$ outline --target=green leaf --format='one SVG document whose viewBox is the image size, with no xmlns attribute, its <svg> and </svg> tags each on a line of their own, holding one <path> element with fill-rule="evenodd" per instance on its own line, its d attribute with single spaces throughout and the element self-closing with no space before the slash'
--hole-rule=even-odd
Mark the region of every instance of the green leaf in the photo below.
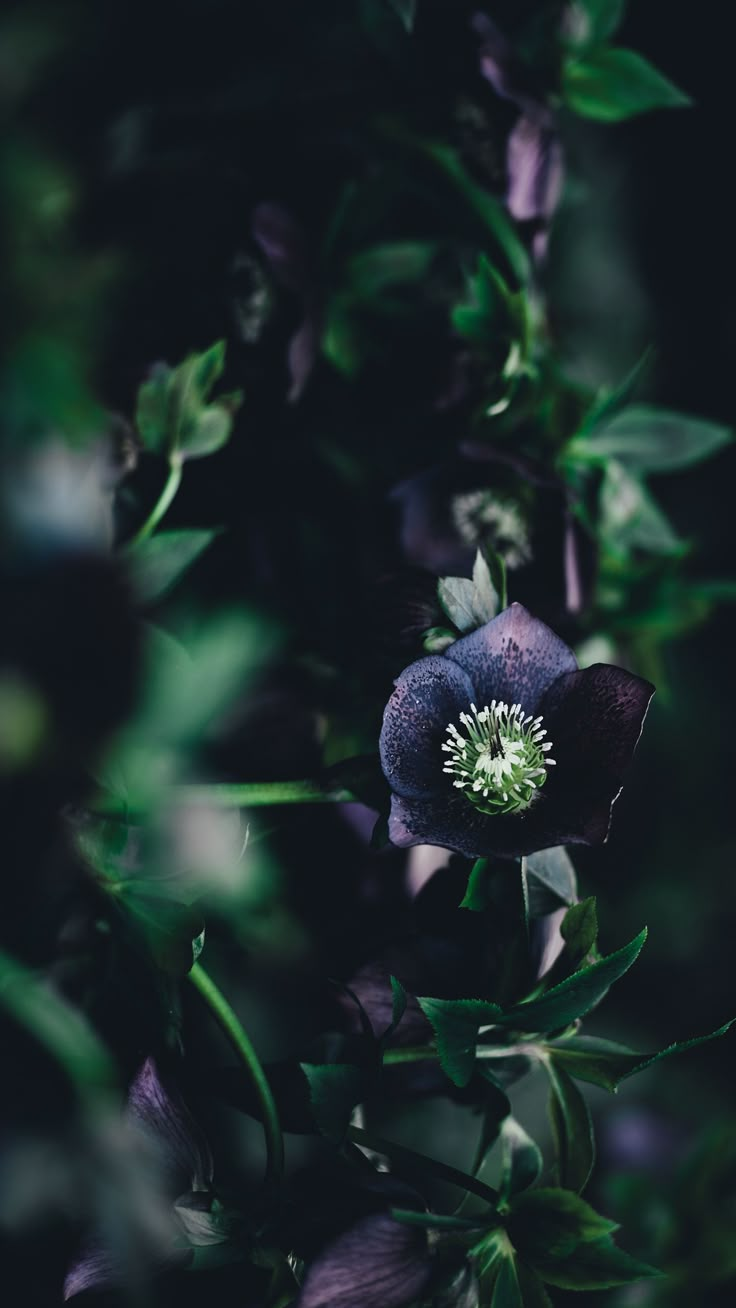
<svg viewBox="0 0 736 1308">
<path fill-rule="evenodd" d="M 117 1082 L 114 1061 L 83 1014 L 50 985 L 4 951 L 0 950 L 0 1008 L 32 1035 L 61 1066 L 79 1093 L 86 1098 L 89 1093 L 114 1088 Z"/>
<path fill-rule="evenodd" d="M 422 644 L 423 648 L 426 653 L 442 653 L 457 640 L 457 633 L 445 627 L 435 626 L 426 630 L 423 637 Z"/>
<path fill-rule="evenodd" d="M 218 451 L 227 443 L 232 432 L 233 420 L 233 412 L 219 405 L 215 404 L 207 407 L 182 441 L 180 448 L 183 457 L 188 458 L 204 457 Z"/>
<path fill-rule="evenodd" d="M 449 1000 L 420 997 L 418 1003 L 434 1029 L 441 1066 L 451 1081 L 459 1087 L 467 1085 L 473 1074 L 478 1031 L 480 1026 L 497 1022 L 502 1015 L 502 1009 L 496 1004 L 470 999 Z"/>
<path fill-rule="evenodd" d="M 310 1102 L 316 1125 L 321 1132 L 334 1143 L 342 1144 L 349 1125 L 353 1110 L 365 1094 L 366 1082 L 365 1072 L 353 1064 L 320 1064 L 300 1063 L 309 1084 Z"/>
<path fill-rule="evenodd" d="M 565 847 L 557 846 L 528 856 L 526 861 L 529 888 L 530 914 L 534 917 L 553 911 L 563 905 L 574 904 L 577 898 L 577 885 L 574 867 Z"/>
<path fill-rule="evenodd" d="M 585 1201 L 570 1190 L 555 1188 L 539 1188 L 526 1191 L 513 1200 L 508 1226 L 509 1236 L 521 1255 L 539 1269 L 541 1259 L 550 1257 L 566 1259 L 582 1245 L 609 1237 L 617 1228 L 617 1224 L 600 1215 Z"/>
<path fill-rule="evenodd" d="M 645 928 L 636 938 L 616 952 L 567 978 L 537 999 L 518 1004 L 504 1012 L 501 1017 L 486 1019 L 505 1026 L 513 1026 L 525 1031 L 551 1031 L 568 1025 L 576 1019 L 583 1016 L 600 1001 L 611 985 L 627 971 L 637 958 L 646 939 L 647 932 Z"/>
<path fill-rule="evenodd" d="M 157 888 L 154 879 L 137 879 L 119 880 L 112 888 L 115 901 L 126 911 L 127 919 L 139 941 L 158 967 L 170 976 L 183 977 L 189 972 L 202 948 L 204 927 L 202 913 L 197 907 L 183 902 L 165 888 Z"/>
<path fill-rule="evenodd" d="M 493 1073 L 485 1067 L 479 1066 L 478 1070 L 486 1084 L 483 1106 L 483 1119 L 481 1133 L 472 1168 L 472 1174 L 477 1176 L 488 1153 L 498 1138 L 501 1125 L 511 1112 L 511 1106 L 508 1097 L 497 1081 Z"/>
<path fill-rule="evenodd" d="M 572 44 L 581 47 L 598 44 L 607 40 L 618 28 L 622 22 L 626 6 L 626 0 L 573 0 L 571 20 L 568 25 L 569 29 L 569 38 Z"/>
<path fill-rule="evenodd" d="M 489 887 L 489 877 L 491 873 L 491 866 L 488 858 L 479 858 L 474 862 L 469 876 L 466 890 L 459 907 L 472 911 L 481 912 L 486 909 L 491 901 Z"/>
<path fill-rule="evenodd" d="M 662 1272 L 636 1259 L 615 1245 L 612 1239 L 608 1238 L 583 1244 L 570 1257 L 557 1259 L 538 1257 L 535 1264 L 536 1269 L 544 1282 L 558 1288 L 574 1290 L 600 1290 L 633 1283 L 645 1278 L 662 1276 Z"/>
<path fill-rule="evenodd" d="M 142 540 L 123 551 L 122 556 L 136 596 L 141 603 L 146 604 L 159 600 L 176 584 L 186 571 L 209 546 L 218 534 L 218 530 L 191 529 L 160 532 Z"/>
<path fill-rule="evenodd" d="M 619 462 L 611 459 L 607 465 L 601 486 L 599 499 L 600 531 L 611 553 L 624 557 L 634 548 L 660 554 L 679 554 L 686 548 L 646 487 Z"/>
<path fill-rule="evenodd" d="M 596 903 L 595 897 L 589 897 L 568 909 L 560 928 L 562 936 L 566 943 L 566 955 L 573 968 L 579 966 L 588 956 L 596 942 L 598 930 Z"/>
<path fill-rule="evenodd" d="M 174 368 L 164 364 L 157 365 L 139 389 L 136 410 L 136 425 L 145 448 L 153 453 L 182 458 L 202 457 L 218 450 L 228 441 L 231 432 L 233 414 L 243 400 L 240 391 L 221 397 L 215 404 L 208 404 L 209 392 L 224 370 L 225 342 L 221 340 L 201 354 L 192 354 Z"/>
<path fill-rule="evenodd" d="M 565 1069 L 570 1075 L 613 1092 L 624 1079 L 641 1071 L 662 1059 L 685 1052 L 726 1034 L 733 1025 L 735 1018 L 706 1035 L 675 1043 L 658 1052 L 652 1053 L 636 1052 L 610 1041 L 591 1036 L 575 1036 L 565 1041 L 549 1043 L 546 1048 L 558 1070 Z"/>
<path fill-rule="evenodd" d="M 472 579 L 457 577 L 441 578 L 438 583 L 438 597 L 444 611 L 460 632 L 466 633 L 484 625 L 499 612 L 499 599 L 492 581 L 489 566 L 482 552 L 478 549 L 474 563 Z"/>
<path fill-rule="evenodd" d="M 402 241 L 378 245 L 354 255 L 348 263 L 347 274 L 350 290 L 360 298 L 371 298 L 398 284 L 417 282 L 425 278 L 437 253 L 437 243 Z"/>
<path fill-rule="evenodd" d="M 505 1198 L 512 1197 L 527 1189 L 535 1183 L 541 1173 L 543 1162 L 541 1153 L 537 1145 L 515 1118 L 509 1115 L 504 1121 L 501 1130 L 502 1164 L 501 1194 Z"/>
<path fill-rule="evenodd" d="M 472 631 L 478 625 L 474 609 L 474 602 L 475 590 L 472 580 L 467 578 L 448 577 L 439 579 L 438 586 L 438 596 L 440 604 L 449 619 L 462 634 Z"/>
<path fill-rule="evenodd" d="M 634 51 L 618 47 L 601 46 L 588 52 L 585 56 L 568 59 L 564 66 L 562 83 L 563 97 L 568 107 L 580 115 L 604 122 L 617 122 L 654 109 L 684 107 L 691 104 L 691 100 L 642 56 Z"/>
<path fill-rule="evenodd" d="M 166 364 L 159 364 L 152 369 L 149 378 L 139 388 L 135 416 L 135 423 L 145 450 L 155 454 L 165 454 L 169 447 L 168 398 L 168 385 L 172 371 Z"/>
<path fill-rule="evenodd" d="M 586 1101 L 572 1079 L 559 1067 L 555 1066 L 551 1059 L 544 1063 L 550 1080 L 550 1114 L 555 1140 L 560 1183 L 564 1188 L 578 1192 L 583 1190 L 589 1179 L 595 1160 L 595 1146 L 592 1122 Z"/>
<path fill-rule="evenodd" d="M 576 436 L 567 448 L 567 452 L 584 460 L 604 461 L 612 458 L 622 462 L 630 472 L 664 473 L 683 469 L 710 457 L 733 440 L 732 431 L 723 425 L 655 406 L 631 405 L 606 420 L 600 421 L 587 434 Z"/>
<path fill-rule="evenodd" d="M 505 1256 L 501 1256 L 493 1289 L 493 1295 L 491 1301 L 491 1308 L 524 1308 L 524 1304 L 517 1274 L 515 1259 L 512 1250 Z"/>
</svg>

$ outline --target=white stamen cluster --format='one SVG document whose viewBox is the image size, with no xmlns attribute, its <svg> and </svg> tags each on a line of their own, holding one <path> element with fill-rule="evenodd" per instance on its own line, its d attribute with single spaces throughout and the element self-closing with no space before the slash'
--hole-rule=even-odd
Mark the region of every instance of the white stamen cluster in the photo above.
<svg viewBox="0 0 736 1308">
<path fill-rule="evenodd" d="M 456 530 L 466 544 L 476 547 L 488 541 L 503 558 L 508 569 L 512 570 L 532 561 L 532 551 L 527 523 L 518 506 L 513 502 L 500 499 L 488 490 L 479 489 L 456 495 L 451 502 L 451 513 Z"/>
<path fill-rule="evenodd" d="M 447 727 L 448 739 L 441 748 L 448 755 L 442 771 L 454 778 L 453 785 L 483 812 L 496 815 L 518 812 L 528 808 L 534 801 L 547 776 L 547 769 L 556 763 L 549 755 L 553 745 L 544 739 L 547 733 L 541 716 L 525 715 L 521 705 L 492 700 L 491 705 L 478 710 L 475 704 L 470 704 L 470 713 L 462 712 L 459 717 L 463 733 L 453 723 Z"/>
</svg>

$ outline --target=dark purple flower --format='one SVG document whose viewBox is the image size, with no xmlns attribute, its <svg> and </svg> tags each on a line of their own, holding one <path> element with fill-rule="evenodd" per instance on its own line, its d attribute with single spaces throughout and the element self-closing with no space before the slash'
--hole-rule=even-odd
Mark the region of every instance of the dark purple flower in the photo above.
<svg viewBox="0 0 736 1308">
<path fill-rule="evenodd" d="M 365 1217 L 330 1244 L 310 1266 L 298 1302 L 298 1308 L 399 1308 L 412 1302 L 422 1291 L 430 1278 L 431 1268 L 426 1232 L 414 1226 L 401 1224 L 385 1213 Z"/>
<path fill-rule="evenodd" d="M 483 627 L 451 645 L 445 654 L 417 660 L 401 674 L 385 711 L 380 746 L 382 768 L 393 792 L 388 832 L 395 845 L 436 844 L 472 857 L 494 854 L 513 858 L 559 844 L 604 842 L 608 833 L 612 805 L 620 792 L 623 774 L 636 746 L 653 689 L 648 682 L 617 667 L 600 664 L 579 671 L 573 653 L 563 641 L 519 604 L 514 604 Z"/>
</svg>

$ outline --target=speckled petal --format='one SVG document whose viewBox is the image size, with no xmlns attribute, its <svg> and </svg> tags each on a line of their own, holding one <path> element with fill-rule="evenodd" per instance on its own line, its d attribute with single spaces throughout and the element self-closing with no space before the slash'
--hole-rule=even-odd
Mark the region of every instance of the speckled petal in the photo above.
<svg viewBox="0 0 736 1308">
<path fill-rule="evenodd" d="M 400 1308 L 420 1295 L 430 1277 L 431 1269 L 426 1233 L 417 1227 L 399 1223 L 386 1214 L 378 1214 L 362 1219 L 325 1249 L 308 1270 L 298 1301 L 298 1308 Z"/>
<path fill-rule="evenodd" d="M 577 663 L 571 650 L 550 628 L 534 617 L 520 604 L 514 603 L 486 625 L 450 646 L 445 657 L 461 666 L 473 682 L 475 701 L 479 707 L 489 704 L 493 698 L 510 703 L 519 702 L 526 712 L 537 712 L 541 698 L 555 680 L 563 674 L 577 671 Z"/>
<path fill-rule="evenodd" d="M 592 770 L 618 783 L 629 764 L 640 736 L 654 688 L 649 682 L 620 668 L 604 664 L 595 664 L 590 667 L 561 677 L 549 689 L 540 705 L 560 774 L 579 773 L 590 778 Z"/>
<path fill-rule="evenodd" d="M 610 824 L 610 809 L 621 788 L 607 779 L 596 778 L 592 783 L 582 777 L 563 785 L 549 781 L 533 807 L 524 813 L 495 817 L 482 814 L 460 796 L 443 801 L 393 797 L 389 822 L 389 836 L 393 844 L 403 847 L 427 843 L 452 849 L 468 858 L 491 856 L 520 857 L 561 844 L 595 844 L 605 841 Z"/>
<path fill-rule="evenodd" d="M 442 656 L 429 656 L 410 665 L 396 681 L 396 687 L 386 707 L 380 739 L 380 754 L 383 771 L 393 791 L 406 797 L 426 797 L 446 790 L 446 781 L 442 769 L 445 758 L 441 748 L 447 726 L 473 701 L 473 686 L 467 674 L 455 663 Z"/>
</svg>

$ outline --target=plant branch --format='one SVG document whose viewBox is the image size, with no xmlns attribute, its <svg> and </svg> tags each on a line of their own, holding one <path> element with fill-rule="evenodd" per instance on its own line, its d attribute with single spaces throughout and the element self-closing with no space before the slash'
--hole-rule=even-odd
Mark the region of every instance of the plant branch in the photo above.
<svg viewBox="0 0 736 1308">
<path fill-rule="evenodd" d="M 180 457 L 172 455 L 170 458 L 168 478 L 158 499 L 148 517 L 129 543 L 129 546 L 135 546 L 148 538 L 153 532 L 168 510 L 179 488 L 182 476 L 183 463 Z"/>
<path fill-rule="evenodd" d="M 253 1046 L 239 1019 L 219 989 L 199 963 L 195 962 L 189 974 L 189 978 L 232 1045 L 244 1067 L 257 1095 L 262 1113 L 267 1155 L 265 1181 L 269 1188 L 276 1189 L 282 1181 L 284 1165 L 284 1144 L 277 1109 L 267 1078 Z"/>
</svg>

